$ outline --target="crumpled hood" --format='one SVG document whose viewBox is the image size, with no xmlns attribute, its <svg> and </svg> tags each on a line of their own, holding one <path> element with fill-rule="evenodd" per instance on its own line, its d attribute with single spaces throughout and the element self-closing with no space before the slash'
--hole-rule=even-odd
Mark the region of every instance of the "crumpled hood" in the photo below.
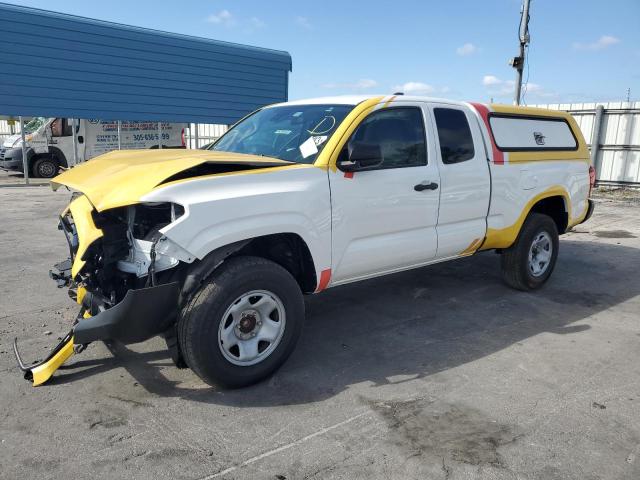
<svg viewBox="0 0 640 480">
<path fill-rule="evenodd" d="M 128 150 L 114 151 L 90 160 L 59 175 L 51 180 L 52 189 L 56 190 L 62 185 L 83 193 L 98 211 L 133 204 L 140 201 L 140 198 L 171 177 L 194 167 L 209 163 L 230 166 L 230 171 L 237 171 L 245 164 L 248 170 L 263 166 L 267 167 L 295 165 L 289 162 L 273 158 L 242 154 L 202 150 L 163 149 L 161 150 Z"/>
</svg>

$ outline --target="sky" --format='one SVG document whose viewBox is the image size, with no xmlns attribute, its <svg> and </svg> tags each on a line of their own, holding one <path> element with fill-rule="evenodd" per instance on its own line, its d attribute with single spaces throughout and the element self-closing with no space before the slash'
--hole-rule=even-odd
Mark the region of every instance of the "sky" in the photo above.
<svg viewBox="0 0 640 480">
<path fill-rule="evenodd" d="M 507 62 L 518 53 L 518 30 L 521 0 L 418 0 L 370 1 L 324 0 L 319 2 L 280 0 L 183 0 L 175 1 L 129 0 L 89 1 L 65 0 L 26 0 L 12 3 L 143 27 L 288 51 L 293 60 L 289 91 L 290 99 L 342 94 L 390 94 L 398 91 L 461 100 L 512 102 L 515 71 Z M 531 0 L 530 44 L 524 77 L 526 81 L 524 102 L 528 104 L 625 101 L 630 88 L 630 100 L 640 101 L 640 0 Z"/>
</svg>

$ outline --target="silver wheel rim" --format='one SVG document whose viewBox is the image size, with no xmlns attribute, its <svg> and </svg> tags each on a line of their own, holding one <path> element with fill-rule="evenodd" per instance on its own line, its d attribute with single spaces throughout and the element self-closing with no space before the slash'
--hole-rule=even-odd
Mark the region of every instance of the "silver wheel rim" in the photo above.
<svg viewBox="0 0 640 480">
<path fill-rule="evenodd" d="M 218 347 L 226 359 L 233 364 L 241 366 L 247 366 L 254 365 L 263 361 L 271 355 L 281 341 L 285 329 L 286 319 L 284 305 L 277 295 L 265 290 L 253 290 L 238 297 L 226 310 L 219 324 L 218 337 Z"/>
<path fill-rule="evenodd" d="M 547 232 L 543 231 L 538 233 L 534 238 L 531 245 L 528 256 L 528 265 L 529 271 L 534 277 L 538 277 L 544 274 L 548 269 L 552 258 L 553 248 L 551 237 Z"/>
</svg>

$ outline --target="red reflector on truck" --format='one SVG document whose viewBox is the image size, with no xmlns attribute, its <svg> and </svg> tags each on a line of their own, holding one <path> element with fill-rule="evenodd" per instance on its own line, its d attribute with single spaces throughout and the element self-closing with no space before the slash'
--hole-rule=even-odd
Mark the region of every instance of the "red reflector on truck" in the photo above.
<svg viewBox="0 0 640 480">
<path fill-rule="evenodd" d="M 331 276 L 331 269 L 326 269 L 321 272 L 320 280 L 317 287 L 316 292 L 316 293 L 321 291 L 325 289 L 329 283 Z"/>
</svg>

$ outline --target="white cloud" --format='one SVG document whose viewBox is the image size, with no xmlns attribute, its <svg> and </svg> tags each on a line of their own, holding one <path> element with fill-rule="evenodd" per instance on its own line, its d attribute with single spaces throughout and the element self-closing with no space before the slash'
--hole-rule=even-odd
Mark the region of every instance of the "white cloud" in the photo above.
<svg viewBox="0 0 640 480">
<path fill-rule="evenodd" d="M 215 25 L 219 25 L 228 28 L 243 27 L 243 31 L 247 33 L 251 33 L 256 30 L 266 27 L 266 23 L 257 17 L 243 18 L 238 18 L 232 14 L 229 10 L 223 9 L 217 13 L 209 15 L 206 19 L 207 22 Z"/>
<path fill-rule="evenodd" d="M 504 82 L 495 76 L 493 75 L 485 75 L 483 78 L 483 85 L 488 86 L 500 85 Z"/>
<path fill-rule="evenodd" d="M 295 17 L 295 23 L 299 26 L 303 28 L 311 30 L 313 27 L 308 18 L 309 17 L 302 16 L 299 16 Z"/>
<path fill-rule="evenodd" d="M 432 94 L 438 90 L 433 86 L 422 82 L 407 82 L 401 85 L 397 85 L 393 87 L 394 91 L 402 92 L 407 95 L 423 95 Z"/>
<path fill-rule="evenodd" d="M 209 15 L 206 19 L 206 21 L 213 24 L 222 25 L 229 27 L 235 26 L 237 22 L 232 14 L 228 10 L 224 9 L 217 13 Z"/>
<path fill-rule="evenodd" d="M 355 82 L 337 83 L 327 83 L 322 85 L 323 88 L 330 89 L 338 89 L 359 90 L 363 90 L 373 88 L 377 86 L 378 82 L 372 79 L 361 79 Z"/>
<path fill-rule="evenodd" d="M 465 44 L 461 46 L 456 49 L 456 53 L 460 56 L 466 56 L 471 55 L 478 52 L 478 47 L 471 43 L 465 43 Z"/>
<path fill-rule="evenodd" d="M 547 99 L 558 98 L 559 96 L 557 93 L 548 91 L 544 89 L 541 85 L 531 82 L 527 82 L 529 83 L 523 85 L 522 89 L 525 95 L 530 95 L 534 97 L 544 98 Z"/>
<path fill-rule="evenodd" d="M 482 80 L 482 84 L 486 87 L 488 94 L 500 97 L 505 96 L 513 96 L 515 93 L 515 80 L 503 80 L 493 75 L 485 75 Z M 547 98 L 554 98 L 558 96 L 555 92 L 546 91 L 541 85 L 531 82 L 529 82 L 523 85 L 522 89 L 525 95 L 530 95 L 534 97 Z"/>
<path fill-rule="evenodd" d="M 484 75 L 482 82 L 485 87 L 487 87 L 487 91 L 492 95 L 500 96 L 513 95 L 515 91 L 515 81 L 511 80 L 503 80 L 493 75 Z"/>
<path fill-rule="evenodd" d="M 576 50 L 580 50 L 597 51 L 602 50 L 618 43 L 620 43 L 620 39 L 616 37 L 608 35 L 602 35 L 597 41 L 590 43 L 586 43 L 574 42 L 572 47 Z"/>
<path fill-rule="evenodd" d="M 249 22 L 250 26 L 256 29 L 260 29 L 265 27 L 266 23 L 257 17 L 250 17 Z"/>
</svg>

